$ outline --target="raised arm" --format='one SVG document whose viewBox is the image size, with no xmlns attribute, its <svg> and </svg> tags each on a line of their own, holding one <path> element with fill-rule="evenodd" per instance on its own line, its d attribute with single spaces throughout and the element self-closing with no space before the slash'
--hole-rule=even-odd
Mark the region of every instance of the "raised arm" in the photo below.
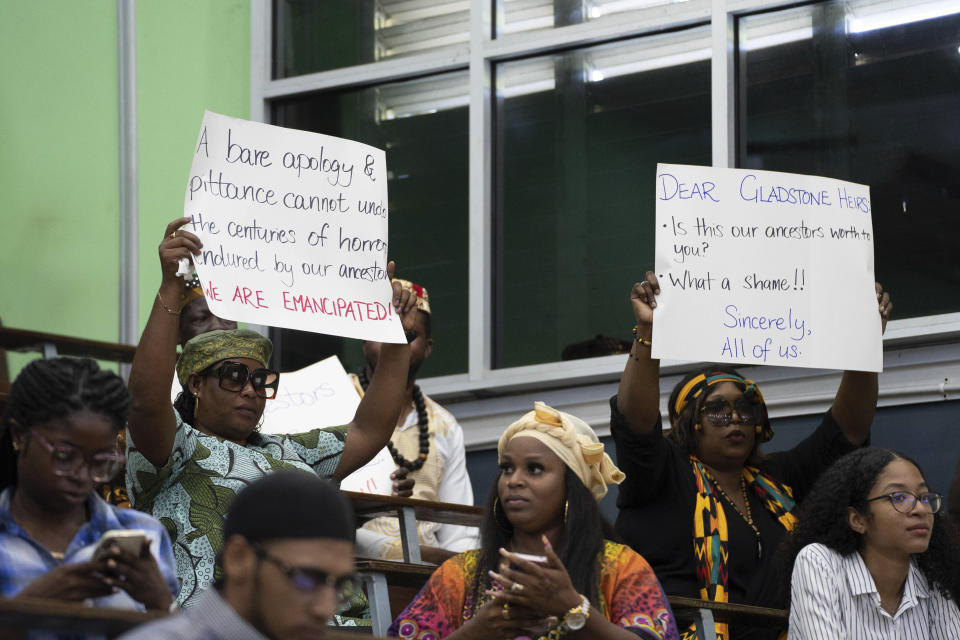
<svg viewBox="0 0 960 640">
<path fill-rule="evenodd" d="M 388 442 L 396 426 L 404 396 L 409 371 L 410 351 L 408 344 L 383 343 L 379 358 L 368 388 L 359 405 L 353 421 L 349 425 L 342 457 L 332 477 L 337 483 L 374 457 Z M 416 315 L 416 294 L 402 289 L 399 283 L 393 283 L 393 300 L 394 308 L 400 318 L 405 333 L 412 329 Z M 392 260 L 387 267 L 388 277 L 393 278 L 395 265 Z"/>
<path fill-rule="evenodd" d="M 660 293 L 659 283 L 655 274 L 648 270 L 643 281 L 634 284 L 630 294 L 631 302 L 636 322 L 637 332 L 618 388 L 617 405 L 619 411 L 624 417 L 626 426 L 636 433 L 649 433 L 655 426 L 659 412 L 659 360 L 651 358 L 651 342 L 653 322 L 653 312 L 657 305 L 655 296 Z"/>
<path fill-rule="evenodd" d="M 878 396 L 878 378 L 877 373 L 847 370 L 843 372 L 843 376 L 831 409 L 831 413 L 850 443 L 858 446 L 863 444 L 867 439 L 875 413 Z M 878 307 L 882 323 L 882 330 L 884 332 L 893 307 L 889 294 L 884 291 L 880 283 L 875 283 Z"/>
<path fill-rule="evenodd" d="M 130 375 L 131 408 L 128 425 L 135 446 L 154 466 L 162 466 L 169 457 L 175 437 L 176 419 L 170 400 L 170 390 L 177 357 L 176 350 L 181 297 L 184 291 L 184 281 L 176 275 L 180 259 L 199 254 L 202 244 L 194 234 L 178 229 L 191 219 L 184 217 L 173 221 L 167 226 L 164 237 L 158 249 L 162 276 L 158 296 L 154 298 L 152 309 L 135 354 Z"/>
</svg>

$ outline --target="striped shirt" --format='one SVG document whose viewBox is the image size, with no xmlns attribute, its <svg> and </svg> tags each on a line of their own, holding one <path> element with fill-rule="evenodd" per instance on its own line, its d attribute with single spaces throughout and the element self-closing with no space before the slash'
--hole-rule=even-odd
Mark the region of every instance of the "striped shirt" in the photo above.
<svg viewBox="0 0 960 640">
<path fill-rule="evenodd" d="M 788 640 L 820 640 L 826 638 L 842 638 L 846 640 L 957 640 L 960 636 L 960 611 L 954 601 L 946 599 L 939 591 L 930 588 L 926 580 L 915 564 L 911 562 L 899 608 L 893 616 L 882 608 L 880 597 L 873 579 L 858 552 L 843 556 L 821 544 L 812 544 L 803 548 L 797 556 L 791 583 L 791 603 Z"/>
</svg>

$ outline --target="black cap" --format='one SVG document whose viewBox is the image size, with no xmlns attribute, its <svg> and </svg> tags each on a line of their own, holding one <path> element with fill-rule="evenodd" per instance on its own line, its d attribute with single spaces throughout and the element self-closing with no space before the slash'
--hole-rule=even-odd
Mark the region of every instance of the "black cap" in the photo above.
<svg viewBox="0 0 960 640">
<path fill-rule="evenodd" d="M 295 471 L 285 471 L 270 474 L 254 482 L 240 492 L 233 501 L 224 525 L 224 540 L 237 533 L 252 543 L 287 538 L 326 538 L 339 539 L 355 542 L 355 521 L 350 503 L 335 485 L 310 473 Z"/>
</svg>

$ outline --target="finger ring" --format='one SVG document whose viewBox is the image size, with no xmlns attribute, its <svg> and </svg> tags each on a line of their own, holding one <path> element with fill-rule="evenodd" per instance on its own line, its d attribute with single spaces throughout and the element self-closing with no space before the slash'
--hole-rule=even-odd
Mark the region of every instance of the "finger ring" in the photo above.
<svg viewBox="0 0 960 640">
<path fill-rule="evenodd" d="M 175 238 L 177 232 L 175 231 L 171 233 L 170 238 Z"/>
<path fill-rule="evenodd" d="M 512 592 L 518 594 L 522 593 L 524 590 L 524 585 L 516 582 L 515 582 L 511 585 L 510 590 Z"/>
<path fill-rule="evenodd" d="M 506 620 L 510 620 L 510 612 L 509 605 L 510 604 L 506 603 L 503 605 L 502 612 L 502 617 Z"/>
</svg>

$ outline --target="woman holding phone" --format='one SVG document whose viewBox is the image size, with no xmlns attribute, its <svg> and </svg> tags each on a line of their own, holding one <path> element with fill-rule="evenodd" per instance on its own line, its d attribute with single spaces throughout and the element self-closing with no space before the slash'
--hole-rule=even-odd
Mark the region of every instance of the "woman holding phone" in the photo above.
<svg viewBox="0 0 960 640">
<path fill-rule="evenodd" d="M 130 404 L 127 390 L 119 375 L 100 369 L 93 360 L 62 358 L 33 361 L 22 370 L 10 389 L 0 428 L 0 597 L 30 597 L 89 602 L 96 606 L 168 610 L 179 589 L 171 544 L 164 528 L 156 519 L 142 512 L 110 506 L 94 491 L 97 485 L 108 481 L 120 467 L 124 457 L 117 450 L 117 434 L 126 422 Z M 132 539 L 101 545 L 102 538 L 122 538 L 118 532 L 132 532 Z"/>
<path fill-rule="evenodd" d="M 603 520 L 596 503 L 607 493 L 607 484 L 622 482 L 623 476 L 607 455 L 593 430 L 581 420 L 537 401 L 535 408 L 509 427 L 497 444 L 500 472 L 489 496 L 481 532 L 482 548 L 457 555 L 441 565 L 415 599 L 395 621 L 387 635 L 404 638 L 466 640 L 496 638 L 588 638 L 595 640 L 640 637 L 655 640 L 679 637 L 671 609 L 655 575 L 644 559 L 627 547 L 607 540 L 613 529 Z"/>
</svg>

